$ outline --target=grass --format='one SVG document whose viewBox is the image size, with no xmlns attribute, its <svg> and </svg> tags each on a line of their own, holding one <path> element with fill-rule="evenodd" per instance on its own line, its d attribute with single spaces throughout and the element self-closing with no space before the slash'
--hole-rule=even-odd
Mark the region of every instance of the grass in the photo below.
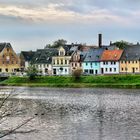
<svg viewBox="0 0 140 140">
<path fill-rule="evenodd" d="M 1 82 L 0 81 L 0 85 L 9 86 L 23 86 L 40 87 L 72 87 L 76 88 L 89 87 L 101 87 L 118 88 L 140 88 L 140 75 L 113 75 L 109 76 L 81 76 L 79 80 L 77 81 L 75 81 L 73 77 L 69 76 L 55 76 L 37 77 L 35 80 L 31 81 L 27 78 L 29 77 L 11 77 L 8 79 Z"/>
</svg>

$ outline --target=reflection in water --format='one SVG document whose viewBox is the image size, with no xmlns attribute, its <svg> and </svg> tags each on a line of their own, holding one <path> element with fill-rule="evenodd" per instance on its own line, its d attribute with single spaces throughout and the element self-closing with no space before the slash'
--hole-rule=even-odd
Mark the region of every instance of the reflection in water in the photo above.
<svg viewBox="0 0 140 140">
<path fill-rule="evenodd" d="M 20 129 L 18 133 L 11 135 L 5 139 L 31 140 L 79 140 L 136 140 L 140 139 L 140 99 L 139 90 L 101 89 L 60 89 L 38 88 L 16 88 L 16 94 L 19 90 L 21 95 L 14 96 L 12 100 L 21 112 L 14 115 L 7 120 L 5 126 L 1 126 L 1 128 L 10 125 L 15 125 L 23 119 L 28 117 L 35 116 L 33 120 L 21 129 Z M 26 130 L 31 130 L 33 129 L 37 130 L 30 133 L 25 134 L 19 133 Z"/>
</svg>

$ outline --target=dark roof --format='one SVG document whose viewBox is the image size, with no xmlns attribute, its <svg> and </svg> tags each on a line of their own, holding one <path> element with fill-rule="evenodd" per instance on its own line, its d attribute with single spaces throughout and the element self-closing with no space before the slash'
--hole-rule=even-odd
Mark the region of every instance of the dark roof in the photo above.
<svg viewBox="0 0 140 140">
<path fill-rule="evenodd" d="M 65 55 L 68 56 L 69 56 L 75 51 L 71 50 L 72 46 L 73 45 L 64 45 L 66 46 L 61 46 L 59 47 L 63 47 L 65 51 Z"/>
<path fill-rule="evenodd" d="M 9 43 L 0 43 L 0 53 L 5 47 L 8 48 L 12 48 L 11 44 Z"/>
<path fill-rule="evenodd" d="M 32 63 L 35 64 L 50 64 L 52 61 L 52 57 L 57 55 L 58 54 L 58 50 L 54 48 L 47 48 L 45 49 L 38 49 L 35 54 L 32 60 Z"/>
<path fill-rule="evenodd" d="M 91 48 L 87 53 L 86 58 L 85 56 L 84 62 L 88 62 L 93 61 L 97 62 L 101 60 L 100 59 L 102 54 L 105 49 L 106 48 Z"/>
<path fill-rule="evenodd" d="M 22 51 L 21 53 L 25 60 L 26 61 L 31 61 L 31 60 L 33 57 L 35 53 L 36 52 L 30 51 Z"/>
<path fill-rule="evenodd" d="M 131 46 L 126 46 L 122 55 L 121 60 L 139 60 L 140 58 L 140 45 L 129 45 Z"/>
</svg>

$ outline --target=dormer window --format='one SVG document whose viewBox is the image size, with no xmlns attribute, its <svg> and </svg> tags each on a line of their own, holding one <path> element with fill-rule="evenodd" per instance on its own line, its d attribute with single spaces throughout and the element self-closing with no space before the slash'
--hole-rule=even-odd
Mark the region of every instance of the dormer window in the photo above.
<svg viewBox="0 0 140 140">
<path fill-rule="evenodd" d="M 59 50 L 59 56 L 65 56 L 65 50 L 62 46 Z"/>
<path fill-rule="evenodd" d="M 64 51 L 60 51 L 60 56 L 64 56 Z"/>
</svg>

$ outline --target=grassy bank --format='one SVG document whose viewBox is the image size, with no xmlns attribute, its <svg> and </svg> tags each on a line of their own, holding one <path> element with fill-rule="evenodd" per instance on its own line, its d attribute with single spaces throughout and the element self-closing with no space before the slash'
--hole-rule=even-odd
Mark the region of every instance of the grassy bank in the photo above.
<svg viewBox="0 0 140 140">
<path fill-rule="evenodd" d="M 113 76 L 82 76 L 79 80 L 75 81 L 72 77 L 64 76 L 53 76 L 41 77 L 37 77 L 35 80 L 31 81 L 26 77 L 11 77 L 8 79 L 1 82 L 0 81 L 0 85 L 9 86 L 23 86 L 40 87 L 74 87 L 78 88 L 83 87 L 101 87 L 118 88 L 140 88 L 140 75 L 115 75 Z"/>
</svg>

